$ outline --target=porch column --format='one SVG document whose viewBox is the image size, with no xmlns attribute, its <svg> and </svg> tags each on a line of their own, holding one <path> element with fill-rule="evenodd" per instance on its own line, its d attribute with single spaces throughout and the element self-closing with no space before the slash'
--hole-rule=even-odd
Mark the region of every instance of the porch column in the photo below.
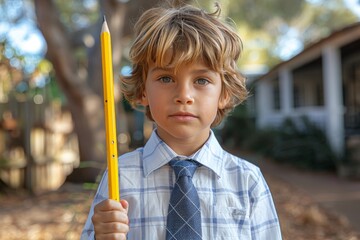
<svg viewBox="0 0 360 240">
<path fill-rule="evenodd" d="M 281 110 L 284 116 L 284 117 L 288 117 L 290 115 L 293 108 L 293 78 L 290 69 L 286 68 L 281 68 L 279 74 L 280 94 L 280 101 Z"/>
<path fill-rule="evenodd" d="M 272 107 L 272 86 L 269 80 L 265 79 L 266 80 L 262 80 L 257 84 L 256 85 L 256 93 L 255 95 L 256 99 L 257 119 L 256 121 L 257 127 L 261 128 L 266 126 L 267 125 L 267 121 L 266 117 L 270 114 Z"/>
<path fill-rule="evenodd" d="M 341 64 L 341 59 L 339 49 L 333 46 L 327 46 L 322 50 L 323 64 L 323 71 L 324 93 L 324 98 L 325 106 L 327 113 L 326 128 L 326 132 L 328 140 L 333 150 L 340 156 L 342 156 L 344 152 L 344 143 L 345 139 L 344 132 L 344 112 L 342 91 Z"/>
</svg>

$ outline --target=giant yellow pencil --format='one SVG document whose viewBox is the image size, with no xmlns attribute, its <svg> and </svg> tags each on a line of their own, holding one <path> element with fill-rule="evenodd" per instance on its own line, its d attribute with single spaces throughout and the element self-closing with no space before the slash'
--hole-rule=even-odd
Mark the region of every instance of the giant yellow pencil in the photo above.
<svg viewBox="0 0 360 240">
<path fill-rule="evenodd" d="M 102 70 L 103 78 L 104 106 L 105 119 L 106 135 L 107 159 L 108 169 L 108 180 L 109 198 L 115 200 L 120 201 L 119 197 L 120 193 L 119 191 L 118 168 L 118 156 L 117 147 L 116 126 L 114 96 L 113 70 L 112 61 L 112 56 L 111 39 L 110 32 L 105 18 L 102 26 L 101 37 Z"/>
</svg>

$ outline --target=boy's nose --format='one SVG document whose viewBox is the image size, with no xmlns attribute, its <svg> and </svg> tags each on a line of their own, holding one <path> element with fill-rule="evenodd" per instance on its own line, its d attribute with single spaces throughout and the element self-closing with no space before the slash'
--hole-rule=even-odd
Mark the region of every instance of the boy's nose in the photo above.
<svg viewBox="0 0 360 240">
<path fill-rule="evenodd" d="M 177 87 L 175 97 L 174 99 L 176 103 L 183 104 L 191 104 L 194 102 L 194 98 L 190 87 L 182 84 Z"/>
</svg>

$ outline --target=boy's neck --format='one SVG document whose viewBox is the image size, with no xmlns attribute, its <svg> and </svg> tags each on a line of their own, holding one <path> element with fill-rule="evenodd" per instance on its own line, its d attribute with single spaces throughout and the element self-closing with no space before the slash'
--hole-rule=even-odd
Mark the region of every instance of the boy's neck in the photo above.
<svg viewBox="0 0 360 240">
<path fill-rule="evenodd" d="M 166 143 L 177 155 L 184 156 L 190 156 L 197 152 L 202 146 L 206 143 L 210 136 L 210 129 L 207 136 L 202 136 L 190 138 L 181 139 L 179 138 L 174 138 L 170 136 L 168 136 L 157 129 L 157 133 L 158 137 Z"/>
</svg>

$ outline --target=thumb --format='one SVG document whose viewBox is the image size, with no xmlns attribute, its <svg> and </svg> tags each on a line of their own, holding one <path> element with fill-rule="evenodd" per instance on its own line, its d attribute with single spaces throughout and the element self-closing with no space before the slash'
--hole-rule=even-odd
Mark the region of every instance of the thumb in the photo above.
<svg viewBox="0 0 360 240">
<path fill-rule="evenodd" d="M 127 201 L 122 199 L 121 201 L 120 199 L 120 202 L 122 206 L 126 211 L 127 214 L 129 206 L 129 205 Z"/>
</svg>

